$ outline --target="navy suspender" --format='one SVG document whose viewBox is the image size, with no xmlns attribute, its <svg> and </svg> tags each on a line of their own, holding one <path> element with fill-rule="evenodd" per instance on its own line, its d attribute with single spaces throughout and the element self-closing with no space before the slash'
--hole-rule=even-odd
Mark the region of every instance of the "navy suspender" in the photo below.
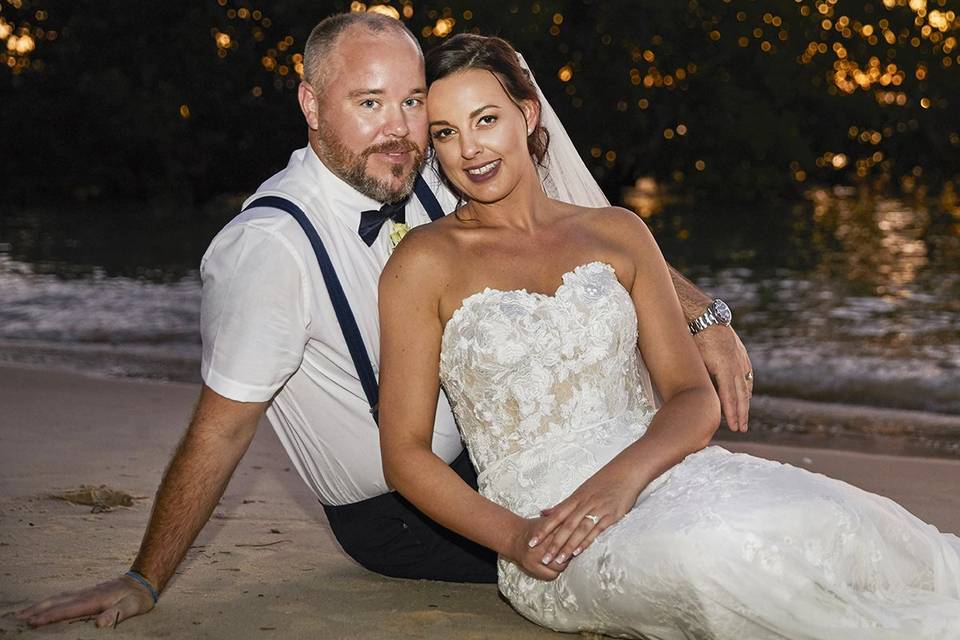
<svg viewBox="0 0 960 640">
<path fill-rule="evenodd" d="M 414 187 L 415 193 L 418 199 L 427 212 L 431 220 L 437 220 L 441 218 L 445 215 L 435 195 L 423 179 L 421 175 L 418 174 Z"/>
<path fill-rule="evenodd" d="M 280 196 L 263 196 L 252 201 L 244 210 L 256 207 L 270 207 L 285 211 L 297 221 L 307 236 L 315 253 L 326 287 L 345 341 L 356 369 L 374 421 L 378 423 L 378 405 L 379 399 L 378 382 L 357 324 L 337 274 L 326 250 L 316 230 L 302 209 L 289 200 Z M 415 193 L 433 221 L 444 216 L 440 203 L 419 174 L 415 184 Z"/>
<path fill-rule="evenodd" d="M 263 196 L 251 202 L 247 209 L 257 207 L 270 207 L 283 210 L 296 219 L 308 237 L 313 248 L 339 324 L 350 354 L 355 366 L 375 422 L 377 421 L 378 383 L 357 324 L 333 265 L 318 234 L 303 211 L 291 201 L 279 196 Z"/>
</svg>

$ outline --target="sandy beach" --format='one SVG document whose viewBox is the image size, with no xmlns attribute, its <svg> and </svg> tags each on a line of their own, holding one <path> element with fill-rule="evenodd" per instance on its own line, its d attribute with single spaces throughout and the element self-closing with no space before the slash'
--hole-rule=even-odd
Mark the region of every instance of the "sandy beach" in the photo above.
<svg viewBox="0 0 960 640">
<path fill-rule="evenodd" d="M 37 599 L 113 577 L 127 569 L 135 554 L 162 469 L 188 420 L 198 389 L 196 385 L 118 379 L 18 366 L 0 368 L 0 636 L 91 638 L 107 633 L 126 638 L 538 638 L 558 635 L 526 622 L 498 597 L 496 587 L 387 579 L 365 571 L 344 555 L 331 535 L 321 508 L 291 467 L 269 425 L 263 424 L 214 515 L 153 612 L 123 623 L 115 630 L 97 630 L 91 621 L 64 623 L 34 631 L 16 622 L 11 613 Z M 891 497 L 943 531 L 960 532 L 960 461 L 878 455 L 722 441 L 724 447 L 795 464 Z M 50 496 L 84 486 L 107 486 L 134 496 L 133 505 L 100 512 Z"/>
</svg>

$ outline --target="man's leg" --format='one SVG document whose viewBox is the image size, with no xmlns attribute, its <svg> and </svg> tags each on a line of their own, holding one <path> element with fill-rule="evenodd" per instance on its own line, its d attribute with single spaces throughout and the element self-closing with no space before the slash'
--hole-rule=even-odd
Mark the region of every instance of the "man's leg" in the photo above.
<svg viewBox="0 0 960 640">
<path fill-rule="evenodd" d="M 393 492 L 349 505 L 333 507 L 324 507 L 334 533 L 344 550 L 361 565 L 375 572 L 394 577 L 464 582 L 494 583 L 497 577 L 495 553 L 436 524 L 397 493 Z M 476 489 L 476 475 L 465 452 L 450 466 L 469 484 Z"/>
</svg>

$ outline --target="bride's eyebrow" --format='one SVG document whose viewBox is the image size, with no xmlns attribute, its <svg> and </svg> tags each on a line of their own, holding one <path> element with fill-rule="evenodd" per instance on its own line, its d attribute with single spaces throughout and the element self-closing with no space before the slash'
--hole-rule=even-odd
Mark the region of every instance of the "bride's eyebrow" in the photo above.
<svg viewBox="0 0 960 640">
<path fill-rule="evenodd" d="M 481 113 L 485 110 L 489 108 L 500 108 L 499 105 L 492 104 L 488 104 L 478 108 L 471 112 L 469 117 L 471 118 L 475 117 Z"/>
<path fill-rule="evenodd" d="M 478 108 L 474 110 L 469 114 L 469 118 L 473 118 L 489 108 L 502 108 L 498 105 L 494 104 L 489 104 Z M 438 120 L 429 122 L 429 126 L 440 125 L 450 125 L 449 121 L 443 120 Z"/>
</svg>

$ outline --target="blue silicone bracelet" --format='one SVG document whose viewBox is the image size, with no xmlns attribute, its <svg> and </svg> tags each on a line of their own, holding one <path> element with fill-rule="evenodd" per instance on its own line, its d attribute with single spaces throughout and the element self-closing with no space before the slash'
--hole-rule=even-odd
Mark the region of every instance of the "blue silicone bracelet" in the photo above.
<svg viewBox="0 0 960 640">
<path fill-rule="evenodd" d="M 158 593 L 146 578 L 134 570 L 129 570 L 125 575 L 133 579 L 148 590 L 155 605 L 158 601 Z"/>
</svg>

